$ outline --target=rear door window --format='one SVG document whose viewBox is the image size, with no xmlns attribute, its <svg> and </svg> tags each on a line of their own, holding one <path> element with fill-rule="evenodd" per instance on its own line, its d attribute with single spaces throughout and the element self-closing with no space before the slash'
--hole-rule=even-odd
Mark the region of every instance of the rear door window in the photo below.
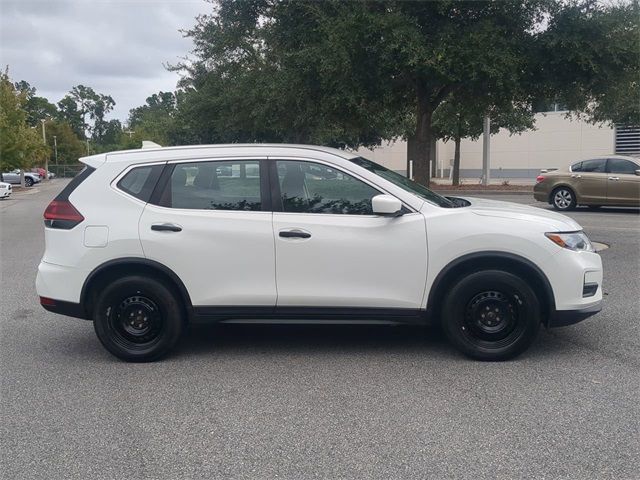
<svg viewBox="0 0 640 480">
<path fill-rule="evenodd" d="M 132 169 L 118 182 L 117 187 L 124 192 L 145 202 L 148 202 L 165 165 L 162 164 L 158 165 L 153 165 L 136 167 Z"/>
<path fill-rule="evenodd" d="M 260 165 L 259 160 L 234 160 L 232 161 L 217 161 L 184 163 L 176 164 L 160 201 L 162 206 L 183 209 L 218 210 L 262 211 L 260 171 Z"/>
</svg>

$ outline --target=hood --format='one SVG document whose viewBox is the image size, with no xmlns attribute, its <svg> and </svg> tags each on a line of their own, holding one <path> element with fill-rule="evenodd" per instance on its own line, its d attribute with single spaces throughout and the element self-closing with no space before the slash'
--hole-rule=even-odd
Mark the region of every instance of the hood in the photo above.
<svg viewBox="0 0 640 480">
<path fill-rule="evenodd" d="M 472 197 L 461 197 L 470 202 L 470 206 L 466 207 L 472 210 L 474 214 L 491 217 L 508 218 L 543 224 L 549 231 L 575 231 L 582 230 L 582 226 L 569 217 L 561 214 L 540 208 L 508 202 L 484 199 Z"/>
</svg>

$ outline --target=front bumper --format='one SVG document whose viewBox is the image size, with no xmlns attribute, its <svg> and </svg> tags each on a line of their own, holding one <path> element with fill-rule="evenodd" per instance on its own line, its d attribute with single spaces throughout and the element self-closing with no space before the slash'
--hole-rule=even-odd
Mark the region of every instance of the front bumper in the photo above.
<svg viewBox="0 0 640 480">
<path fill-rule="evenodd" d="M 548 326 L 552 328 L 571 325 L 582 321 L 592 316 L 601 311 L 602 307 L 602 299 L 590 305 L 579 309 L 571 310 L 555 310 L 550 316 Z"/>
</svg>

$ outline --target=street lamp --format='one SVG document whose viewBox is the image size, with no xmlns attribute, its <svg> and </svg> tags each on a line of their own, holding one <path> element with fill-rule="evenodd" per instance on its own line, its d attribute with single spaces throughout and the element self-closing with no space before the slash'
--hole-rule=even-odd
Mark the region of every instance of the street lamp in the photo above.
<svg viewBox="0 0 640 480">
<path fill-rule="evenodd" d="M 54 144 L 55 159 L 56 167 L 58 164 L 58 159 L 57 142 L 57 136 L 53 134 Z"/>
<path fill-rule="evenodd" d="M 43 142 L 46 147 L 47 144 L 46 140 L 45 125 L 46 119 L 41 119 L 42 126 L 42 130 Z M 49 155 L 45 156 L 45 179 L 42 180 L 47 182 L 49 173 L 48 168 L 48 156 Z"/>
</svg>

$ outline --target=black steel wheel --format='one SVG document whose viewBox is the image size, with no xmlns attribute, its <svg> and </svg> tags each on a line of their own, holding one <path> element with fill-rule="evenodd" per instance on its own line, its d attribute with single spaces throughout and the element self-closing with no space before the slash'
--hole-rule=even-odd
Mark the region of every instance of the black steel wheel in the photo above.
<svg viewBox="0 0 640 480">
<path fill-rule="evenodd" d="M 156 360 L 169 353 L 181 336 L 184 327 L 183 310 L 179 300 L 167 285 L 154 279 L 140 276 L 132 276 L 118 279 L 107 285 L 99 296 L 94 311 L 94 326 L 97 336 L 108 351 L 123 360 L 140 362 Z"/>
<path fill-rule="evenodd" d="M 504 360 L 515 356 L 527 349 L 536 337 L 541 322 L 540 305 L 535 293 L 527 283 L 517 276 L 507 272 L 493 270 L 473 273 L 459 280 L 451 289 L 446 297 L 442 307 L 442 326 L 449 340 L 461 351 L 471 357 L 483 360 Z"/>
</svg>

